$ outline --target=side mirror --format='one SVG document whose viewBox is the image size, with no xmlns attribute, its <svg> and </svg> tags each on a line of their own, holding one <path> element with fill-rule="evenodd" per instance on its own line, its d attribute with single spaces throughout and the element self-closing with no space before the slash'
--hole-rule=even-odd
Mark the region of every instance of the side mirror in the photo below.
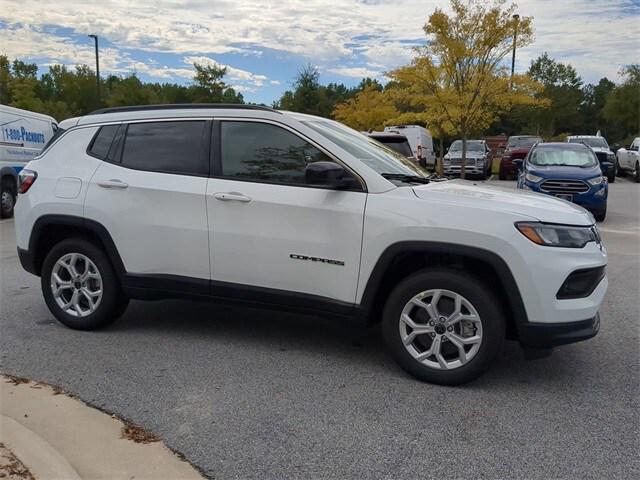
<svg viewBox="0 0 640 480">
<path fill-rule="evenodd" d="M 361 189 L 360 183 L 348 172 L 340 165 L 334 162 L 324 161 L 310 163 L 306 166 L 305 173 L 305 179 L 307 185 L 320 186 L 336 189 Z"/>
<path fill-rule="evenodd" d="M 513 162 L 517 167 L 519 171 L 522 171 L 523 167 L 523 159 L 514 159 Z"/>
</svg>

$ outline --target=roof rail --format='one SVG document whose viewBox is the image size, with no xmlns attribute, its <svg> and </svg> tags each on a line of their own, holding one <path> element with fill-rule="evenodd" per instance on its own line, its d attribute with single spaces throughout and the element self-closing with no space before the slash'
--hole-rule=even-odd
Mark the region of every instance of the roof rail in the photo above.
<svg viewBox="0 0 640 480">
<path fill-rule="evenodd" d="M 273 108 L 259 105 L 237 104 L 231 104 L 217 103 L 207 104 L 204 103 L 200 104 L 168 104 L 146 105 L 115 107 L 104 108 L 93 111 L 86 115 L 94 115 L 112 113 L 161 110 L 184 109 L 233 109 L 256 110 L 270 111 L 280 113 Z"/>
</svg>

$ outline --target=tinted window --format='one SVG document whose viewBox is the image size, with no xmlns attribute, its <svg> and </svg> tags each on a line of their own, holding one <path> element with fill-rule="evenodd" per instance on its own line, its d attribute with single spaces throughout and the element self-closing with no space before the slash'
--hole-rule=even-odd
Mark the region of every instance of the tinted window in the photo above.
<svg viewBox="0 0 640 480">
<path fill-rule="evenodd" d="M 230 122 L 222 122 L 221 138 L 222 152 L 222 173 L 223 177 L 269 182 L 292 184 L 305 184 L 305 169 L 308 163 L 320 161 L 333 161 L 328 156 L 301 138 L 285 129 L 270 124 L 247 122 Z"/>
<path fill-rule="evenodd" d="M 96 136 L 95 136 L 90 149 L 90 153 L 95 156 L 102 159 L 106 158 L 113 140 L 118 129 L 119 125 L 106 125 L 108 126 L 101 127 Z"/>
<path fill-rule="evenodd" d="M 608 148 L 608 145 L 605 139 L 601 137 L 570 137 L 568 140 L 569 143 L 582 143 L 588 146 L 596 148 Z"/>
<path fill-rule="evenodd" d="M 208 170 L 208 161 L 203 153 L 203 142 L 205 130 L 205 121 L 177 121 L 175 122 L 163 122 L 133 123 L 128 126 L 122 157 L 122 164 L 127 167 L 141 170 L 183 174 L 206 174 Z"/>
</svg>

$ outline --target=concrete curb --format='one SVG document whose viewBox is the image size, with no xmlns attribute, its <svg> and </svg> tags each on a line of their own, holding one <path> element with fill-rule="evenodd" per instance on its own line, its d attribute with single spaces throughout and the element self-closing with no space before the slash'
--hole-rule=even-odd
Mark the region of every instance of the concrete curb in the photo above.
<svg viewBox="0 0 640 480">
<path fill-rule="evenodd" d="M 195 468 L 172 452 L 153 434 L 92 407 L 47 385 L 15 377 L 0 375 L 0 436 L 6 445 L 39 480 L 75 480 L 84 479 L 103 480 L 155 480 L 159 478 L 187 480 L 202 480 L 202 476 Z"/>
<path fill-rule="evenodd" d="M 45 440 L 41 437 L 12 418 L 0 414 L 0 441 L 5 444 L 28 469 L 35 478 L 46 479 L 80 480 L 80 476 L 64 457 Z"/>
</svg>

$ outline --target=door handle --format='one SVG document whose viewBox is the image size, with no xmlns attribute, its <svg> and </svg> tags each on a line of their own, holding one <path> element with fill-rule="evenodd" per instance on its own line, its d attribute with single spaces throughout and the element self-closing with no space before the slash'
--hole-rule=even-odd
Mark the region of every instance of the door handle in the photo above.
<svg viewBox="0 0 640 480">
<path fill-rule="evenodd" d="M 128 184 L 121 181 L 122 180 L 116 179 L 109 179 L 111 180 L 106 180 L 97 182 L 98 186 L 105 188 L 124 189 L 128 188 Z"/>
<path fill-rule="evenodd" d="M 226 201 L 236 201 L 246 203 L 251 201 L 251 198 L 240 193 L 236 192 L 221 192 L 219 193 L 215 193 L 214 196 L 217 200 Z"/>
</svg>

